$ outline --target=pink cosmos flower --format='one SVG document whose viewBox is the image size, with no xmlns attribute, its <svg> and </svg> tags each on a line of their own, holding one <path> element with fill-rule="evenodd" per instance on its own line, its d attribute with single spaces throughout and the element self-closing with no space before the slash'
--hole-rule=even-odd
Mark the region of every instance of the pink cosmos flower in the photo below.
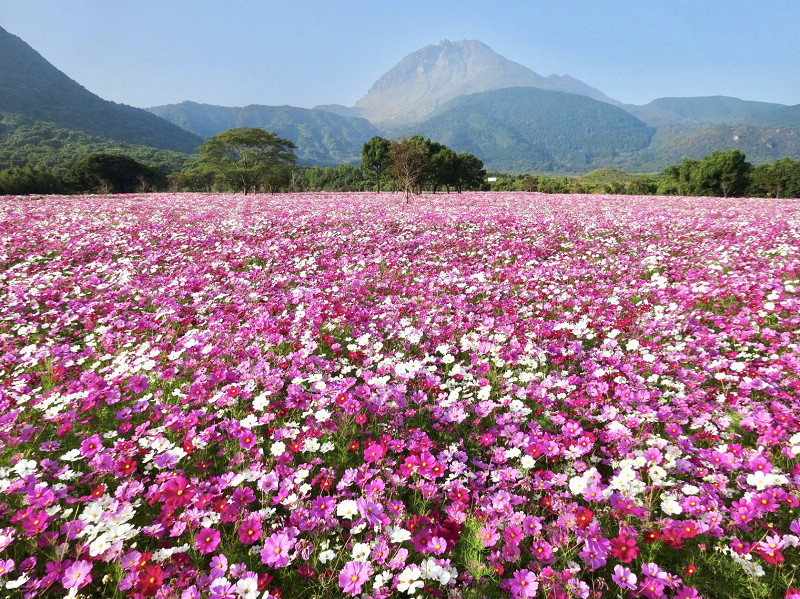
<svg viewBox="0 0 800 599">
<path fill-rule="evenodd" d="M 260 553 L 262 562 L 272 567 L 279 568 L 286 566 L 290 562 L 289 552 L 295 545 L 294 541 L 289 538 L 289 536 L 282 532 L 276 532 L 266 539 L 264 547 Z"/>
<path fill-rule="evenodd" d="M 369 579 L 372 569 L 368 563 L 356 561 L 349 561 L 340 572 L 338 582 L 344 593 L 353 596 L 360 594 L 363 586 Z"/>
<path fill-rule="evenodd" d="M 541 563 L 548 564 L 552 563 L 554 561 L 553 552 L 551 544 L 543 540 L 539 540 L 532 544 L 531 552 L 534 558 Z"/>
<path fill-rule="evenodd" d="M 33 510 L 29 507 L 26 511 L 25 515 L 22 520 L 22 527 L 27 535 L 31 537 L 38 535 L 46 529 L 50 518 L 48 514 L 45 510 Z"/>
<path fill-rule="evenodd" d="M 590 543 L 586 543 L 583 549 L 578 555 L 588 566 L 590 571 L 593 571 L 605 565 L 606 563 L 605 555 L 598 551 L 597 545 Z"/>
<path fill-rule="evenodd" d="M 366 448 L 364 452 L 364 461 L 368 463 L 374 463 L 378 461 L 382 458 L 385 453 L 384 448 L 379 444 L 375 443 Z"/>
<path fill-rule="evenodd" d="M 436 555 L 440 555 L 446 551 L 447 547 L 447 543 L 445 539 L 441 537 L 437 536 L 432 536 L 428 542 L 427 546 L 427 550 Z"/>
<path fill-rule="evenodd" d="M 174 478 L 164 485 L 161 492 L 164 500 L 164 506 L 169 510 L 173 510 L 190 504 L 195 494 L 189 479 L 184 476 L 179 476 Z"/>
<path fill-rule="evenodd" d="M 220 554 L 213 557 L 210 562 L 210 568 L 209 575 L 214 579 L 224 577 L 228 569 L 228 562 L 227 558 L 224 554 Z"/>
<path fill-rule="evenodd" d="M 202 528 L 195 534 L 195 543 L 198 549 L 201 554 L 207 554 L 213 552 L 219 544 L 221 539 L 219 531 L 211 528 Z"/>
<path fill-rule="evenodd" d="M 74 588 L 79 589 L 90 583 L 92 579 L 91 575 L 92 563 L 84 560 L 77 560 L 64 571 L 61 581 L 65 589 L 70 589 Z"/>
<path fill-rule="evenodd" d="M 614 572 L 611 579 L 621 588 L 624 589 L 632 590 L 636 588 L 637 576 L 629 569 L 618 564 L 614 568 Z"/>
<path fill-rule="evenodd" d="M 94 434 L 82 441 L 80 447 L 81 455 L 88 459 L 90 459 L 96 455 L 103 447 L 101 438 L 99 434 Z"/>
<path fill-rule="evenodd" d="M 513 597 L 521 599 L 531 598 L 535 596 L 539 585 L 534 573 L 526 569 L 522 569 L 515 571 L 512 578 L 509 582 L 509 586 Z"/>
<path fill-rule="evenodd" d="M 639 593 L 648 599 L 657 599 L 664 596 L 664 590 L 665 588 L 663 583 L 653 578 L 647 578 L 641 582 L 639 588 Z"/>
<path fill-rule="evenodd" d="M 9 558 L 10 559 L 0 559 L 0 577 L 6 576 L 14 570 L 15 564 L 14 560 Z"/>
<path fill-rule="evenodd" d="M 262 524 L 260 519 L 254 516 L 251 516 L 242 522 L 238 530 L 238 537 L 241 542 L 247 545 L 251 545 L 260 539 L 263 534 Z"/>
<path fill-rule="evenodd" d="M 485 525 L 480 529 L 479 536 L 483 547 L 491 547 L 495 546 L 500 537 L 500 535 L 495 528 L 489 525 Z"/>
<path fill-rule="evenodd" d="M 258 439 L 257 435 L 249 429 L 244 429 L 239 436 L 239 440 L 240 446 L 244 449 L 249 449 L 253 448 L 256 444 Z"/>
</svg>

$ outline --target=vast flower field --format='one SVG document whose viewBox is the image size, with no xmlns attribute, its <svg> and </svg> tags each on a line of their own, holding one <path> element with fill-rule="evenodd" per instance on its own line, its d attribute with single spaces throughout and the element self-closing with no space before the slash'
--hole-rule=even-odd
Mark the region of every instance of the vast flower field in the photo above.
<svg viewBox="0 0 800 599">
<path fill-rule="evenodd" d="M 800 544 L 800 202 L 788 200 L 493 194 L 441 194 L 404 203 L 399 195 L 383 194 L 239 196 L 203 194 L 5 198 L 0 209 L 0 596 L 13 597 L 327 598 L 332 597 L 645 597 L 799 597 Z"/>
</svg>

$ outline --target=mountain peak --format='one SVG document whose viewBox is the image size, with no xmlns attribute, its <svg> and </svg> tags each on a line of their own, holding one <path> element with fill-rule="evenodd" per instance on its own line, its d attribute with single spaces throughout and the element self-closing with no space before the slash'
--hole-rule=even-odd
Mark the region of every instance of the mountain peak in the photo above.
<svg viewBox="0 0 800 599">
<path fill-rule="evenodd" d="M 544 77 L 522 65 L 503 57 L 479 40 L 462 40 L 452 41 L 445 39 L 437 43 L 428 45 L 408 55 L 376 81 L 365 96 L 355 103 L 360 115 L 385 127 L 400 127 L 420 120 L 431 114 L 448 101 L 462 95 L 513 87 L 530 87 L 585 95 L 609 103 L 616 103 L 599 91 L 567 75 Z"/>
</svg>

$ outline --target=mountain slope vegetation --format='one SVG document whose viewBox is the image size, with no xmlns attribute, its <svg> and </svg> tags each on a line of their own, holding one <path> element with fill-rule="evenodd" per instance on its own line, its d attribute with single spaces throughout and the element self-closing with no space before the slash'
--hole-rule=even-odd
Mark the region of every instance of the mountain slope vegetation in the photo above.
<svg viewBox="0 0 800 599">
<path fill-rule="evenodd" d="M 234 127 L 261 127 L 295 143 L 298 161 L 302 164 L 329 165 L 359 162 L 362 144 L 380 132 L 365 119 L 338 115 L 324 110 L 308 109 L 285 106 L 250 105 L 245 107 L 231 107 L 215 106 L 186 101 L 182 103 L 148 108 L 150 112 L 202 137 L 207 137 Z"/>
<path fill-rule="evenodd" d="M 57 171 L 63 173 L 76 163 L 94 153 L 124 154 L 164 172 L 184 170 L 192 161 L 192 156 L 179 152 L 126 143 L 61 127 L 52 123 L 32 119 L 16 114 L 0 113 L 0 170 L 16 165 L 31 165 L 51 167 Z"/>
<path fill-rule="evenodd" d="M 60 127 L 122 142 L 188 153 L 192 152 L 203 142 L 199 137 L 141 109 L 104 100 L 86 89 L 56 68 L 20 38 L 0 28 L 0 111 L 54 124 Z"/>
<path fill-rule="evenodd" d="M 435 114 L 418 125 L 408 129 L 408 133 L 417 133 L 439 141 L 458 151 L 466 151 L 478 155 L 490 169 L 516 171 L 586 172 L 623 152 L 633 152 L 648 147 L 654 130 L 619 108 L 579 95 L 521 87 L 484 92 L 461 97 L 450 102 Z"/>
<path fill-rule="evenodd" d="M 646 105 L 638 106 L 627 105 L 622 107 L 647 124 L 655 127 L 667 125 L 678 130 L 703 127 L 711 125 L 731 125 L 738 124 L 756 126 L 765 125 L 797 128 L 800 124 L 800 105 L 789 106 L 771 103 L 748 101 L 726 96 L 679 98 L 673 97 L 656 99 Z"/>
</svg>

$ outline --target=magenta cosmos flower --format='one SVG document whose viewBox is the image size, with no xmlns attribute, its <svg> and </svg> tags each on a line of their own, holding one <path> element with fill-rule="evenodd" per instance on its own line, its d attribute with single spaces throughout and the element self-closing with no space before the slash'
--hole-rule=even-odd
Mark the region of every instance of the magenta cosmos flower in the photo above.
<svg viewBox="0 0 800 599">
<path fill-rule="evenodd" d="M 143 375 L 138 374 L 132 376 L 129 381 L 129 388 L 135 393 L 141 393 L 148 389 L 149 383 L 147 377 Z"/>
<path fill-rule="evenodd" d="M 344 567 L 339 576 L 339 586 L 342 588 L 343 592 L 353 596 L 360 594 L 363 586 L 369 579 L 372 569 L 368 563 L 355 561 L 349 561 Z"/>
<path fill-rule="evenodd" d="M 251 545 L 262 537 L 263 533 L 261 522 L 257 517 L 251 516 L 242 522 L 238 530 L 238 537 L 241 542 L 247 545 Z"/>
<path fill-rule="evenodd" d="M 201 554 L 207 554 L 213 552 L 220 543 L 220 532 L 211 528 L 202 528 L 195 536 L 195 543 L 198 549 Z"/>
</svg>

